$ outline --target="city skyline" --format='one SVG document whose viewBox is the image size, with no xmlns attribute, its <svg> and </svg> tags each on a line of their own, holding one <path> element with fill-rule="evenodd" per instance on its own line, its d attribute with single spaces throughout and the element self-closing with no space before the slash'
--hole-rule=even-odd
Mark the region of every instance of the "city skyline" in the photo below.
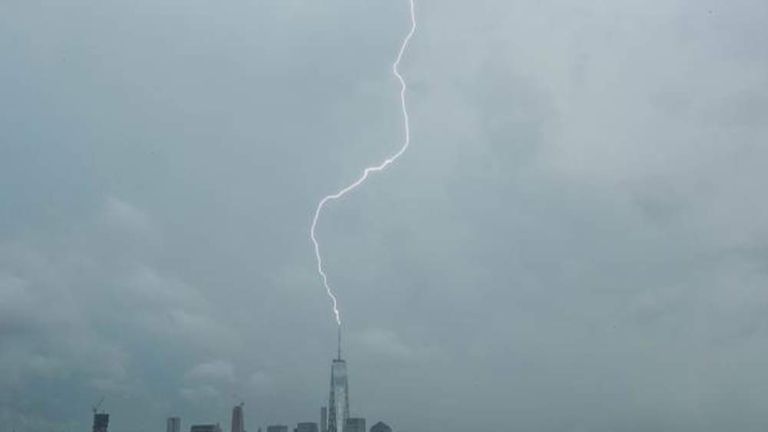
<svg viewBox="0 0 768 432">
<path fill-rule="evenodd" d="M 362 417 L 352 417 L 349 410 L 348 376 L 346 366 L 346 361 L 341 358 L 342 349 L 341 330 L 339 327 L 337 342 L 337 356 L 332 360 L 329 398 L 328 403 L 332 408 L 328 411 L 326 406 L 321 406 L 321 414 L 320 423 L 303 421 L 297 422 L 293 432 L 368 432 L 366 428 L 366 419 Z M 245 428 L 245 402 L 240 402 L 232 407 L 230 419 L 230 432 L 247 432 Z M 103 397 L 97 404 L 92 407 L 93 417 L 92 432 L 108 432 L 109 420 L 109 413 L 98 410 L 104 401 Z M 200 424 L 189 424 L 189 432 L 222 432 L 221 422 Z M 166 432 L 180 432 L 182 428 L 182 418 L 177 416 L 171 416 L 166 419 Z M 268 432 L 288 432 L 291 428 L 287 425 L 270 424 L 263 426 L 258 426 L 258 432 L 264 429 Z M 370 432 L 391 432 L 391 427 L 380 421 L 371 427 Z"/>
</svg>

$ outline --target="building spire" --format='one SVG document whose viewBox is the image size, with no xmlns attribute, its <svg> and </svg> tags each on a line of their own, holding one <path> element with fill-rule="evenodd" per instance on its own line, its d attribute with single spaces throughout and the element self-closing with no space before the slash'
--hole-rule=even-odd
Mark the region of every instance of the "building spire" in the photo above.
<svg viewBox="0 0 768 432">
<path fill-rule="evenodd" d="M 342 359 L 341 354 L 341 327 L 339 324 L 338 329 L 338 360 L 340 360 Z"/>
</svg>

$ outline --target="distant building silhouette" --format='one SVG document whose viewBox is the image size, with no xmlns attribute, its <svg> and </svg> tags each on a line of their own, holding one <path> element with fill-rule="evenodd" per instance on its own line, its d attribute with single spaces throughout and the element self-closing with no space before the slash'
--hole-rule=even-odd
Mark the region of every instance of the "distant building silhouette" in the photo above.
<svg viewBox="0 0 768 432">
<path fill-rule="evenodd" d="M 190 428 L 190 432 L 222 432 L 219 424 L 203 424 L 199 425 L 192 425 Z"/>
<path fill-rule="evenodd" d="M 297 432 L 319 432 L 318 424 L 313 422 L 305 422 L 301 423 L 298 423 L 298 424 L 295 430 Z"/>
<path fill-rule="evenodd" d="M 338 341 L 338 357 L 332 361 L 331 378 L 331 384 L 329 402 L 328 432 L 343 432 L 344 426 L 349 416 L 349 409 L 348 386 L 346 362 L 341 357 L 341 331 L 339 326 Z"/>
<path fill-rule="evenodd" d="M 96 410 L 94 409 L 93 423 L 92 430 L 94 432 L 107 432 L 108 427 L 109 423 L 109 414 L 95 412 Z"/>
<path fill-rule="evenodd" d="M 288 432 L 288 426 L 282 425 L 270 425 L 272 426 L 267 426 L 267 432 Z"/>
<path fill-rule="evenodd" d="M 231 432 L 245 432 L 244 426 L 243 403 L 235 406 L 232 411 L 231 426 Z"/>
<path fill-rule="evenodd" d="M 343 432 L 366 432 L 366 422 L 364 418 L 348 418 L 345 422 L 344 429 L 343 427 Z"/>
<path fill-rule="evenodd" d="M 371 427 L 370 432 L 392 432 L 392 431 L 391 427 L 387 425 L 388 424 L 381 422 L 379 422 L 375 424 L 375 425 Z"/>
<path fill-rule="evenodd" d="M 178 417 L 169 417 L 168 419 L 167 417 L 166 428 L 166 432 L 181 432 L 181 419 Z"/>
<path fill-rule="evenodd" d="M 323 406 L 322 408 L 321 406 L 321 415 L 320 432 L 327 432 L 327 428 L 328 412 L 327 407 Z"/>
</svg>

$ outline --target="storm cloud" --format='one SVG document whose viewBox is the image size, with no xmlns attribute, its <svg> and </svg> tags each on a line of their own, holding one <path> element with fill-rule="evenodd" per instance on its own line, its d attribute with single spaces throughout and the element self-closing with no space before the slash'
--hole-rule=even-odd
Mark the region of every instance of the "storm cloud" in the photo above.
<svg viewBox="0 0 768 432">
<path fill-rule="evenodd" d="M 417 0 L 419 27 L 400 68 L 408 82 L 413 141 L 409 152 L 387 171 L 323 213 L 319 229 L 327 269 L 343 314 L 352 413 L 406 432 L 479 430 L 672 431 L 765 430 L 768 398 L 768 203 L 763 190 L 768 182 L 768 3 L 755 1 L 601 1 Z M 389 69 L 408 26 L 407 1 L 230 1 L 5 0 L 0 9 L 0 422 L 19 431 L 87 430 L 91 404 L 104 396 L 113 432 L 162 429 L 167 415 L 181 415 L 183 424 L 227 421 L 231 406 L 244 399 L 247 430 L 266 424 L 317 420 L 328 391 L 329 363 L 335 352 L 335 322 L 315 267 L 307 230 L 317 201 L 396 149 L 402 140 L 397 83 Z"/>
</svg>

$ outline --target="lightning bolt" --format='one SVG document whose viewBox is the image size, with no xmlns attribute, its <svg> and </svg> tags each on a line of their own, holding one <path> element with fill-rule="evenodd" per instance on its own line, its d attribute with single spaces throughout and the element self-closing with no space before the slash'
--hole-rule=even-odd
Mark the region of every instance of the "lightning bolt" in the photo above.
<svg viewBox="0 0 768 432">
<path fill-rule="evenodd" d="M 339 200 L 365 183 L 371 174 L 382 171 L 397 160 L 408 150 L 411 141 L 410 130 L 410 123 L 406 101 L 407 84 L 399 70 L 400 63 L 407 47 L 416 30 L 417 25 L 416 20 L 414 0 L 409 0 L 411 28 L 403 40 L 396 58 L 392 66 L 392 72 L 400 84 L 400 99 L 404 130 L 404 141 L 399 150 L 379 164 L 365 168 L 357 180 L 335 193 L 324 197 L 318 204 L 311 224 L 310 235 L 314 248 L 317 265 L 317 269 L 327 293 L 331 300 L 335 319 L 338 325 L 341 326 L 341 317 L 338 305 L 338 300 L 330 286 L 326 272 L 324 271 L 320 245 L 316 235 L 317 226 L 322 211 L 329 202 Z"/>
</svg>

